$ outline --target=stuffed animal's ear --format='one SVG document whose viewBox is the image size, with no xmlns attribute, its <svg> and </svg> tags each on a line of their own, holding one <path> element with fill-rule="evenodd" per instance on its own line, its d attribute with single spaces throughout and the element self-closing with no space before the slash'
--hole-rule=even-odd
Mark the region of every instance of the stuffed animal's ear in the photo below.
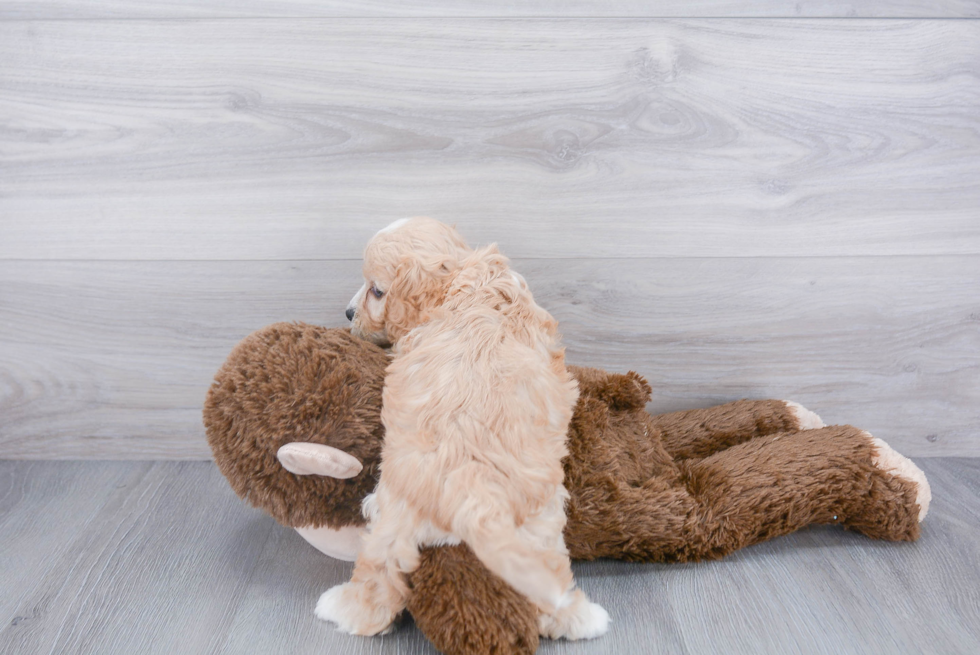
<svg viewBox="0 0 980 655">
<path fill-rule="evenodd" d="M 304 442 L 294 442 L 283 445 L 277 452 L 277 458 L 286 470 L 297 475 L 318 475 L 342 479 L 351 478 L 360 473 L 363 467 L 358 459 L 341 450 L 326 445 Z"/>
</svg>

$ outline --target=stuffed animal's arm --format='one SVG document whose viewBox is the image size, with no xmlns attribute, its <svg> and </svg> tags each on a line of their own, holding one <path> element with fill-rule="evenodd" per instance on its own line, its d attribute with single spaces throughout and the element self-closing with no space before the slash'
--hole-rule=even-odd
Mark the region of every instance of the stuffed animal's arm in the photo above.
<svg viewBox="0 0 980 655">
<path fill-rule="evenodd" d="M 818 428 L 825 426 L 817 415 L 795 402 L 776 400 L 748 401 L 743 400 L 711 408 L 651 416 L 652 423 L 661 432 L 664 446 L 675 459 L 701 458 L 761 435 Z M 569 366 L 569 370 L 578 382 L 581 397 L 594 397 L 616 410 L 641 409 L 651 400 L 652 388 L 643 377 L 632 371 L 626 374 L 610 373 L 600 369 Z"/>
<path fill-rule="evenodd" d="M 788 432 L 825 427 L 819 417 L 795 402 L 778 400 L 742 400 L 714 407 L 651 416 L 652 423 L 661 431 L 663 446 L 676 459 L 703 458 L 758 436 L 782 432 Z"/>
<path fill-rule="evenodd" d="M 611 408 L 619 410 L 642 409 L 650 401 L 652 392 L 649 383 L 640 375 L 632 371 L 625 374 L 611 373 L 600 369 L 572 366 L 568 366 L 568 370 L 578 382 L 581 397 L 592 397 L 606 404 Z"/>
</svg>

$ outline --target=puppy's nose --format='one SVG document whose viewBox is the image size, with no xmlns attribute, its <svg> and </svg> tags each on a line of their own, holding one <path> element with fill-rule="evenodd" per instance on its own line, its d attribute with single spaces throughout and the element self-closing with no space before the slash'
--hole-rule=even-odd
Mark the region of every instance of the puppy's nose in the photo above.
<svg viewBox="0 0 980 655">
<path fill-rule="evenodd" d="M 347 308 L 346 312 L 346 316 L 349 321 L 352 321 L 354 317 L 355 313 L 355 309 L 351 307 L 352 308 Z"/>
</svg>

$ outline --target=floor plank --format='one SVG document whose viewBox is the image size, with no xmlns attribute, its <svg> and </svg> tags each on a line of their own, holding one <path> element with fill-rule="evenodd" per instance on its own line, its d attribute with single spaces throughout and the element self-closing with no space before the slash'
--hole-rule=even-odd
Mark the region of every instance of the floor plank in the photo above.
<svg viewBox="0 0 980 655">
<path fill-rule="evenodd" d="M 428 214 L 457 223 L 477 241 L 500 240 L 505 252 L 518 257 L 781 256 L 980 254 L 980 20 L 605 20 L 243 19 L 0 22 L 0 180 L 0 259 L 355 259 L 376 226 L 403 215 Z"/>
<path fill-rule="evenodd" d="M 46 596 L 29 602 L 24 595 L 31 584 L 42 577 L 51 561 L 71 557 L 77 548 L 76 543 L 79 533 L 101 513 L 112 496 L 129 487 L 146 468 L 135 464 L 123 466 L 100 462 L 51 464 L 40 462 L 18 462 L 0 461 L 0 558 L 0 579 L 4 593 L 0 594 L 0 616 L 14 629 L 25 630 L 47 611 Z"/>
<path fill-rule="evenodd" d="M 316 655 L 327 653 L 397 653 L 401 655 L 429 655 L 437 652 L 410 622 L 392 634 L 369 640 L 339 633 L 315 618 L 312 611 L 316 598 L 329 587 L 349 580 L 354 565 L 331 560 L 310 547 L 293 531 L 275 526 L 249 582 L 249 591 L 240 601 L 227 639 L 217 652 L 231 654 L 251 652 L 283 652 Z M 287 597 L 281 592 L 284 588 L 290 589 Z"/>
<path fill-rule="evenodd" d="M 524 0 L 518 3 L 508 0 L 418 0 L 409 4 L 392 0 L 236 0 L 104 0 L 94 3 L 83 0 L 4 0 L 0 5 L 0 20 L 23 19 L 170 18 L 241 17 L 323 17 L 327 16 L 382 17 L 549 17 L 556 18 L 579 17 L 798 17 L 957 18 L 980 17 L 980 5 L 974 0 L 787 0 L 659 0 L 655 3 L 642 0 L 579 0 L 557 3 L 546 0 Z"/>
<path fill-rule="evenodd" d="M 0 481 L 14 481 L 0 490 L 0 546 L 6 555 L 13 544 L 17 560 L 0 559 L 0 584 L 6 591 L 0 603 L 0 652 L 124 653 L 221 652 L 377 653 L 434 654 L 410 621 L 385 638 L 348 638 L 311 616 L 318 593 L 350 576 L 351 565 L 321 556 L 296 535 L 240 502 L 211 463 L 85 462 L 0 462 Z M 611 633 L 585 644 L 543 641 L 540 652 L 569 654 L 674 653 L 828 654 L 975 653 L 980 644 L 980 459 L 921 459 L 935 496 L 920 539 L 915 544 L 878 542 L 831 527 L 810 529 L 743 550 L 720 562 L 685 565 L 640 565 L 605 561 L 574 565 L 580 584 L 612 613 Z M 65 520 L 72 528 L 47 533 Z M 78 511 L 79 502 L 97 510 Z"/>
<path fill-rule="evenodd" d="M 980 308 L 975 290 L 980 287 L 980 257 L 862 259 L 516 260 L 514 266 L 526 276 L 538 302 L 558 318 L 571 363 L 644 373 L 656 389 L 650 411 L 662 412 L 716 404 L 739 398 L 794 398 L 821 414 L 827 422 L 859 424 L 911 456 L 980 455 Z M 282 319 L 337 326 L 347 324 L 340 312 L 360 283 L 359 261 L 343 262 L 0 262 L 0 411 L 0 456 L 11 458 L 208 458 L 199 412 L 212 377 L 235 343 L 253 330 Z"/>
<path fill-rule="evenodd" d="M 89 463 L 88 490 L 101 493 L 107 484 L 97 470 L 107 467 L 114 468 L 127 484 L 110 486 L 112 494 L 100 511 L 72 535 L 71 546 L 62 556 L 46 559 L 43 574 L 27 581 L 17 615 L 30 617 L 30 621 L 6 622 L 0 634 L 0 652 L 117 653 L 214 652 L 224 639 L 236 608 L 248 586 L 248 577 L 273 524 L 244 507 L 210 463 L 155 464 L 135 462 L 121 466 L 102 463 Z M 47 464 L 48 471 L 79 466 L 75 463 Z M 59 535 L 33 534 L 40 546 Z M 27 465 L 3 464 L 17 475 Z"/>
</svg>

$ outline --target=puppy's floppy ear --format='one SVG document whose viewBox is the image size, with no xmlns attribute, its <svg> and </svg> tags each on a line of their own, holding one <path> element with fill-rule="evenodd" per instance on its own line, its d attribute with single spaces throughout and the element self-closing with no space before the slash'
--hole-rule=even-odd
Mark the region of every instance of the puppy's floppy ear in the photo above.
<svg viewBox="0 0 980 655">
<path fill-rule="evenodd" d="M 386 304 L 386 324 L 389 338 L 393 342 L 418 325 L 428 320 L 426 314 L 443 303 L 446 292 L 459 265 L 456 258 L 447 255 L 427 260 L 414 259 L 410 257 L 402 260 L 398 266 L 388 291 L 388 300 Z"/>
</svg>

